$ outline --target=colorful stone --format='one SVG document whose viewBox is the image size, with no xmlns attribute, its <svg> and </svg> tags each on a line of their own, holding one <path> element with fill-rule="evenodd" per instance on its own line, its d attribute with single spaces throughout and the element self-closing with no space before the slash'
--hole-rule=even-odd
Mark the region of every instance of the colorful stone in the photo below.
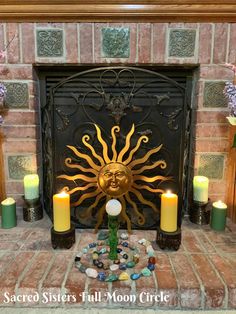
<svg viewBox="0 0 236 314">
<path fill-rule="evenodd" d="M 75 267 L 79 269 L 81 265 L 82 265 L 80 261 L 76 262 L 75 263 Z"/>
<path fill-rule="evenodd" d="M 150 257 L 154 256 L 154 251 L 150 251 L 146 254 Z"/>
<path fill-rule="evenodd" d="M 105 273 L 103 272 L 99 272 L 97 277 L 99 281 L 105 281 L 106 277 Z"/>
<path fill-rule="evenodd" d="M 93 253 L 92 256 L 93 261 L 94 260 L 98 259 L 98 254 L 97 253 Z"/>
<path fill-rule="evenodd" d="M 81 257 L 76 256 L 75 258 L 75 262 L 79 262 L 81 259 Z"/>
<path fill-rule="evenodd" d="M 141 239 L 137 242 L 140 244 L 145 245 L 145 244 L 147 240 L 143 238 L 144 239 Z"/>
<path fill-rule="evenodd" d="M 117 248 L 117 253 L 121 253 L 122 251 L 122 249 L 121 248 Z"/>
<path fill-rule="evenodd" d="M 152 273 L 150 269 L 146 267 L 142 269 L 141 274 L 146 277 L 148 277 L 152 275 Z"/>
<path fill-rule="evenodd" d="M 128 255 L 127 254 L 123 254 L 123 259 L 128 259 Z"/>
<path fill-rule="evenodd" d="M 121 233 L 120 238 L 123 240 L 127 240 L 128 238 L 128 234 L 126 233 Z"/>
<path fill-rule="evenodd" d="M 130 261 L 126 264 L 127 268 L 133 268 L 135 265 L 136 264 L 132 261 Z"/>
<path fill-rule="evenodd" d="M 79 270 L 81 273 L 85 273 L 87 268 L 85 265 L 81 264 L 79 268 Z"/>
<path fill-rule="evenodd" d="M 137 254 L 133 255 L 133 260 L 136 265 L 139 261 L 139 256 L 140 255 Z"/>
<path fill-rule="evenodd" d="M 113 282 L 118 280 L 118 276 L 114 274 L 112 274 L 108 276 L 105 280 L 107 282 Z"/>
<path fill-rule="evenodd" d="M 93 260 L 93 265 L 96 266 L 98 265 L 100 261 L 98 259 L 94 259 L 96 260 Z"/>
<path fill-rule="evenodd" d="M 127 242 L 123 242 L 120 244 L 124 247 L 128 247 L 129 245 L 129 243 Z"/>
<path fill-rule="evenodd" d="M 107 231 L 103 231 L 103 230 L 99 232 L 98 235 L 97 239 L 100 240 L 104 240 L 108 239 L 109 235 Z"/>
<path fill-rule="evenodd" d="M 155 269 L 155 265 L 153 264 L 148 264 L 148 266 L 147 266 L 150 271 L 153 271 Z"/>
<path fill-rule="evenodd" d="M 125 281 L 129 279 L 129 277 L 128 273 L 124 272 L 122 272 L 119 276 L 118 280 L 119 279 L 121 281 Z"/>
<path fill-rule="evenodd" d="M 91 242 L 88 246 L 89 248 L 93 248 L 96 247 L 97 244 L 94 242 L 92 244 Z"/>
<path fill-rule="evenodd" d="M 82 251 L 85 255 L 88 251 L 88 249 L 87 248 L 83 248 Z"/>
<path fill-rule="evenodd" d="M 139 279 L 141 275 L 137 273 L 133 273 L 133 275 L 132 273 L 130 277 L 132 280 L 136 280 Z"/>
<path fill-rule="evenodd" d="M 109 264 L 108 262 L 103 262 L 103 268 L 104 270 L 108 270 L 110 265 Z"/>
<path fill-rule="evenodd" d="M 122 270 L 126 270 L 127 268 L 126 264 L 123 264 L 123 263 L 119 265 L 119 269 Z"/>
<path fill-rule="evenodd" d="M 99 254 L 104 254 L 108 251 L 107 250 L 106 248 L 102 248 L 99 250 Z"/>
<path fill-rule="evenodd" d="M 92 268 L 87 268 L 85 272 L 88 277 L 93 278 L 97 278 L 98 274 L 97 270 L 96 270 Z"/>
<path fill-rule="evenodd" d="M 120 259 L 120 263 L 126 263 L 126 259 L 122 258 Z"/>
<path fill-rule="evenodd" d="M 103 262 L 100 261 L 97 265 L 97 266 L 99 269 L 103 268 L 103 264 L 104 266 Z"/>
<path fill-rule="evenodd" d="M 156 261 L 155 257 L 149 257 L 148 262 L 150 264 L 156 264 Z"/>
<path fill-rule="evenodd" d="M 153 252 L 154 251 L 152 245 L 148 245 L 146 248 L 146 253 L 151 252 Z"/>
<path fill-rule="evenodd" d="M 110 265 L 110 270 L 113 271 L 118 270 L 119 269 L 119 265 L 115 264 L 111 264 L 113 265 Z"/>
<path fill-rule="evenodd" d="M 118 258 L 116 261 L 115 259 L 113 263 L 116 264 L 120 264 L 120 260 Z"/>
</svg>

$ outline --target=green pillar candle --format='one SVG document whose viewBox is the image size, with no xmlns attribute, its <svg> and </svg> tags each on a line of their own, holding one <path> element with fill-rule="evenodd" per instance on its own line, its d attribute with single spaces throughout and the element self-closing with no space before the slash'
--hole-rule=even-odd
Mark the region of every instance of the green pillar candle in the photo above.
<svg viewBox="0 0 236 314">
<path fill-rule="evenodd" d="M 227 205 L 225 204 L 221 201 L 217 201 L 212 204 L 211 221 L 211 223 L 210 224 L 212 229 L 218 231 L 224 231 L 225 229 L 226 223 L 226 219 Z"/>
<path fill-rule="evenodd" d="M 24 178 L 24 193 L 25 199 L 31 200 L 32 199 L 38 199 L 39 197 L 39 178 L 37 174 L 29 174 L 31 175 L 26 175 Z"/>
<path fill-rule="evenodd" d="M 2 218 L 2 228 L 8 229 L 11 228 L 15 227 L 17 223 L 16 222 L 16 203 L 14 199 L 12 198 L 8 198 L 1 202 Z"/>
<path fill-rule="evenodd" d="M 208 201 L 208 190 L 209 180 L 207 177 L 201 176 L 195 176 L 193 180 L 193 200 L 195 201 L 207 203 Z"/>
</svg>

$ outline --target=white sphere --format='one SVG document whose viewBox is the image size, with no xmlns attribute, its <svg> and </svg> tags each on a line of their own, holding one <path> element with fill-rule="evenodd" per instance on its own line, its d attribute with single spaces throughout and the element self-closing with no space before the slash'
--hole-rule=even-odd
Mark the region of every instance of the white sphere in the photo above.
<svg viewBox="0 0 236 314">
<path fill-rule="evenodd" d="M 121 204 L 118 200 L 114 199 L 109 200 L 106 204 L 106 210 L 107 214 L 111 215 L 112 216 L 118 216 L 120 213 L 122 209 L 122 205 Z"/>
</svg>

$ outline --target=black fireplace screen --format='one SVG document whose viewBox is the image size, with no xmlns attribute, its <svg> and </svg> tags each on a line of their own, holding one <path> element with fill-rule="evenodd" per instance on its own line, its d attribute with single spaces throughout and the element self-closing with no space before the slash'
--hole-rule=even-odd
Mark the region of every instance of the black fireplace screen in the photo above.
<svg viewBox="0 0 236 314">
<path fill-rule="evenodd" d="M 135 67 L 109 67 L 64 69 L 54 67 L 49 70 L 41 68 L 39 72 L 41 87 L 41 96 L 43 179 L 43 196 L 45 209 L 52 218 L 52 195 L 63 189 L 69 191 L 71 198 L 71 217 L 74 223 L 80 228 L 94 228 L 99 220 L 99 227 L 106 227 L 106 215 L 104 215 L 104 205 L 109 198 L 97 188 L 96 173 L 100 173 L 101 166 L 115 160 L 132 164 L 134 174 L 129 187 L 130 192 L 118 197 L 125 209 L 121 218 L 121 226 L 130 221 L 133 229 L 155 229 L 159 221 L 160 193 L 168 189 L 179 195 L 178 224 L 181 225 L 181 218 L 186 208 L 186 201 L 189 193 L 188 188 L 192 173 L 191 140 L 191 127 L 192 114 L 190 98 L 192 85 L 192 74 L 191 70 L 165 69 L 158 72 L 156 69 Z"/>
</svg>

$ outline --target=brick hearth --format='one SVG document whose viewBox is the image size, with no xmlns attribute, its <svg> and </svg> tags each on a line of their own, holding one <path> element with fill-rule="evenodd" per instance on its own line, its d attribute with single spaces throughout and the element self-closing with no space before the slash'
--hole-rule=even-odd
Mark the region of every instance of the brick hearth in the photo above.
<svg viewBox="0 0 236 314">
<path fill-rule="evenodd" d="M 188 222 L 184 222 L 182 232 L 183 240 L 179 251 L 175 252 L 156 250 L 155 254 L 157 259 L 156 269 L 152 277 L 144 278 L 134 281 L 107 283 L 88 278 L 74 267 L 74 257 L 79 250 L 97 238 L 92 230 L 76 230 L 76 244 L 69 250 L 53 250 L 50 241 L 50 229 L 51 223 L 46 216 L 43 220 L 33 223 L 23 222 L 21 218 L 16 228 L 6 230 L 0 228 L 0 273 L 1 277 L 0 288 L 0 306 L 60 307 L 72 308 L 76 307 L 80 308 L 99 307 L 109 308 L 122 307 L 127 308 L 180 309 L 231 309 L 236 308 L 236 226 L 229 221 L 225 233 L 217 233 L 210 230 L 209 226 L 199 227 Z M 69 294 L 76 296 L 76 303 L 64 304 L 49 301 L 46 305 L 42 302 L 30 303 L 29 302 L 4 304 L 6 291 L 11 295 L 31 295 L 37 292 L 42 296 L 43 292 L 48 295 Z M 121 301 L 107 303 L 103 297 L 106 291 L 111 293 L 115 291 L 117 295 L 137 295 L 137 302 L 133 303 Z M 142 292 L 152 295 L 159 294 L 169 295 L 169 301 L 158 304 L 145 299 L 145 303 L 141 303 L 139 297 Z M 154 231 L 134 231 L 130 238 L 132 242 L 144 237 L 153 242 L 156 234 Z M 102 297 L 101 302 L 82 302 L 80 293 L 85 291 L 94 296 L 96 291 L 100 291 Z M 134 270 L 138 271 L 145 266 L 147 257 L 143 254 L 141 260 Z"/>
</svg>

